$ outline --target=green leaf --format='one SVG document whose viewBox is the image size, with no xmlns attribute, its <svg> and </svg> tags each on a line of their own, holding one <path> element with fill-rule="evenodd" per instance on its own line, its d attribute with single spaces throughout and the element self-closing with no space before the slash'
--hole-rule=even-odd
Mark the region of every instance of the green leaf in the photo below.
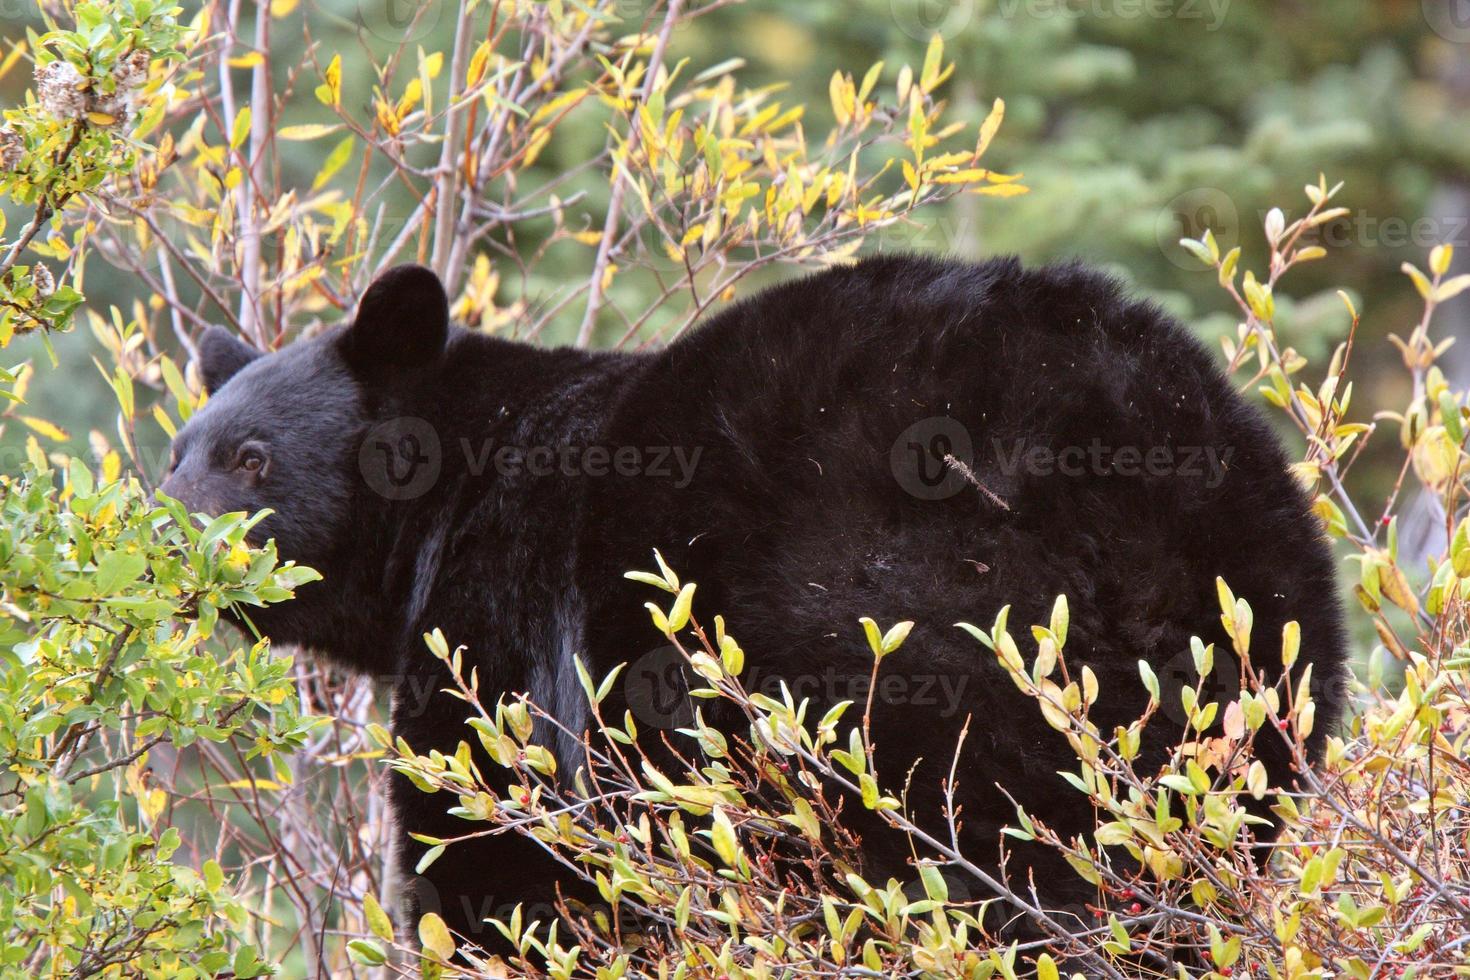
<svg viewBox="0 0 1470 980">
<path fill-rule="evenodd" d="M 358 963 L 372 967 L 381 966 L 387 962 L 387 953 L 376 943 L 363 939 L 354 939 L 347 944 L 349 955 Z"/>
<path fill-rule="evenodd" d="M 1191 239 L 1186 238 L 1180 240 L 1179 244 L 1193 255 L 1207 267 L 1214 268 L 1215 262 L 1208 248 L 1204 243 Z"/>
<path fill-rule="evenodd" d="M 882 654 L 886 656 L 899 649 L 915 624 L 911 621 L 903 621 L 896 624 L 885 633 L 881 642 Z"/>
<path fill-rule="evenodd" d="M 682 629 L 688 624 L 692 609 L 692 602 L 696 587 L 695 583 L 688 583 L 681 588 L 672 607 L 668 617 L 668 632 L 677 632 Z"/>
<path fill-rule="evenodd" d="M 636 571 L 624 572 L 624 578 L 633 581 L 654 586 L 672 594 L 677 593 L 677 588 L 670 586 L 668 582 L 659 576 L 644 572 Z"/>
<path fill-rule="evenodd" d="M 1070 619 L 1068 602 L 1065 595 L 1058 595 L 1054 604 L 1050 620 L 1050 629 L 1059 648 L 1065 646 Z"/>
<path fill-rule="evenodd" d="M 447 847 L 443 844 L 439 844 L 432 847 L 420 858 L 415 867 L 415 873 L 422 875 L 443 853 Z"/>
<path fill-rule="evenodd" d="M 394 938 L 394 932 L 391 919 L 373 894 L 368 892 L 364 898 L 364 914 L 367 925 L 373 934 L 386 942 L 392 942 Z"/>
<path fill-rule="evenodd" d="M 713 821 L 710 836 L 717 853 L 727 866 L 736 866 L 738 853 L 738 841 L 734 828 L 723 808 L 715 807 L 712 812 Z"/>
<path fill-rule="evenodd" d="M 110 595 L 120 592 L 140 579 L 147 568 L 147 559 L 144 554 L 119 551 L 113 551 L 99 559 L 97 571 L 94 581 L 97 591 L 101 595 Z"/>
<path fill-rule="evenodd" d="M 224 883 L 224 875 L 218 862 L 212 859 L 207 859 L 202 868 L 202 876 L 206 886 L 212 892 L 219 890 Z"/>
<path fill-rule="evenodd" d="M 1157 703 L 1160 699 L 1160 692 L 1159 681 L 1150 664 L 1145 660 L 1138 660 L 1138 667 L 1141 679 L 1152 700 Z"/>
</svg>

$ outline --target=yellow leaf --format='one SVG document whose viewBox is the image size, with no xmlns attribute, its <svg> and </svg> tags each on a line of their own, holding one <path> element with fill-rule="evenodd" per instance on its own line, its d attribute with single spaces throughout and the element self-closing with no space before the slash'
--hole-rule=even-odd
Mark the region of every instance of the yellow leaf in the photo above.
<svg viewBox="0 0 1470 980">
<path fill-rule="evenodd" d="M 324 124 L 304 124 L 284 127 L 277 131 L 277 136 L 281 139 L 291 141 L 307 141 L 337 132 L 343 127 L 337 124 L 328 125 Z"/>
<path fill-rule="evenodd" d="M 990 175 L 990 171 L 982 168 L 971 168 L 935 175 L 935 181 L 940 184 L 971 183 L 985 179 Z"/>
<path fill-rule="evenodd" d="M 237 149 L 241 146 L 251 130 L 252 110 L 250 106 L 244 106 L 238 113 L 233 123 L 229 144 L 232 149 Z"/>
<path fill-rule="evenodd" d="M 1430 260 L 1431 271 L 1437 276 L 1444 276 L 1449 270 L 1453 260 L 1454 245 L 1439 245 L 1432 250 Z"/>
<path fill-rule="evenodd" d="M 24 55 L 27 49 L 27 43 L 23 41 L 15 43 L 11 50 L 0 64 L 0 78 L 4 77 Z"/>
<path fill-rule="evenodd" d="M 907 159 L 901 161 L 902 170 L 906 182 L 911 190 L 918 190 L 920 183 L 919 175 Z"/>
<path fill-rule="evenodd" d="M 424 915 L 420 920 L 418 928 L 420 940 L 425 951 L 430 953 L 440 960 L 446 962 L 454 955 L 456 944 L 445 923 L 439 915 L 431 912 Z"/>
<path fill-rule="evenodd" d="M 341 106 L 341 55 L 335 55 L 324 73 L 324 85 L 318 89 L 316 93 L 319 100 L 328 105 L 335 107 Z"/>
<path fill-rule="evenodd" d="M 64 430 L 49 421 L 37 417 L 21 415 L 19 417 L 23 424 L 37 433 L 56 442 L 63 442 L 69 439 L 70 435 Z"/>
<path fill-rule="evenodd" d="M 994 101 L 991 111 L 980 127 L 978 141 L 974 155 L 977 159 L 985 153 L 997 132 L 1003 120 L 1005 111 L 1005 102 L 998 98 Z"/>
<path fill-rule="evenodd" d="M 155 403 L 152 409 L 152 412 L 155 419 L 171 440 L 176 436 L 176 428 L 166 411 L 161 404 Z"/>
<path fill-rule="evenodd" d="M 970 188 L 968 192 L 978 194 L 1005 198 L 1022 195 L 1029 193 L 1029 187 L 1013 183 L 1011 184 L 991 184 Z"/>
<path fill-rule="evenodd" d="M 482 42 L 472 56 L 466 75 L 466 88 L 473 88 L 484 77 L 485 71 L 492 49 L 489 40 Z"/>
<path fill-rule="evenodd" d="M 829 83 L 829 94 L 834 114 L 839 125 L 846 125 L 852 118 L 855 101 L 855 94 L 853 83 L 839 71 L 834 73 Z"/>
<path fill-rule="evenodd" d="M 943 36 L 936 31 L 932 36 L 928 45 L 922 70 L 920 76 L 920 88 L 928 94 L 937 84 L 940 79 L 941 66 L 943 55 Z"/>
<path fill-rule="evenodd" d="M 286 788 L 280 783 L 266 779 L 255 779 L 245 778 L 224 783 L 222 788 L 231 789 L 252 789 L 268 791 L 278 791 Z"/>
<path fill-rule="evenodd" d="M 298 0 L 272 0 L 270 7 L 272 17 L 281 18 L 285 17 L 292 13 L 298 5 Z"/>
<path fill-rule="evenodd" d="M 423 97 L 423 87 L 421 81 L 417 78 L 412 78 L 407 84 L 403 95 L 398 104 L 398 115 L 401 120 Z"/>
<path fill-rule="evenodd" d="M 250 52 L 227 60 L 228 67 L 241 69 L 252 68 L 263 63 L 264 59 L 263 55 L 259 52 Z"/>
<path fill-rule="evenodd" d="M 1411 263 L 1406 262 L 1401 266 L 1402 271 L 1410 277 L 1421 296 L 1427 299 L 1431 295 L 1432 287 L 1429 279 Z"/>
</svg>

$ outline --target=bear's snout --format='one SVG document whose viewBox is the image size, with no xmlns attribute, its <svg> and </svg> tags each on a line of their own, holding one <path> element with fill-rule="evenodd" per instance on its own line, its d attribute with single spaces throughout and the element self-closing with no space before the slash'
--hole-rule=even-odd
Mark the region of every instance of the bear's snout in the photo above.
<svg viewBox="0 0 1470 980">
<path fill-rule="evenodd" d="M 181 502 L 190 514 L 201 513 L 215 515 L 221 511 L 209 495 L 203 491 L 198 480 L 190 477 L 180 468 L 169 475 L 159 487 L 158 492 Z"/>
</svg>

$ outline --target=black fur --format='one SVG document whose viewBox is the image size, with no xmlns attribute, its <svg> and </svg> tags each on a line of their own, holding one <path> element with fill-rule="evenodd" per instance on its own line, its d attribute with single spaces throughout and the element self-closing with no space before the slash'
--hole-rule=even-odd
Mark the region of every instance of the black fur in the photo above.
<svg viewBox="0 0 1470 980">
<path fill-rule="evenodd" d="M 1090 665 L 1102 684 L 1099 728 L 1136 716 L 1145 699 L 1135 663 L 1147 658 L 1173 692 L 1189 675 L 1191 634 L 1217 644 L 1217 676 L 1228 690 L 1235 669 L 1219 623 L 1216 575 L 1253 606 L 1256 666 L 1277 664 L 1282 624 L 1299 619 L 1319 698 L 1316 753 L 1343 704 L 1344 644 L 1329 549 L 1275 437 L 1183 328 L 1101 275 L 1073 266 L 1028 271 L 1008 260 L 975 264 L 886 256 L 802 278 L 737 304 L 663 350 L 640 355 L 531 348 L 445 326 L 442 290 L 424 270 L 395 270 L 368 291 L 354 324 L 251 362 L 215 342 L 201 348 L 214 397 L 178 436 L 178 464 L 164 490 L 205 511 L 276 509 L 262 528 L 286 556 L 319 568 L 326 580 L 255 618 L 265 633 L 390 680 L 395 687 L 393 728 L 419 750 L 450 750 L 464 736 L 462 704 L 434 692 L 446 682 L 419 637 L 434 626 L 467 649 L 485 695 L 526 690 L 576 724 L 584 717 L 569 660 L 579 651 L 598 676 L 624 660 L 633 665 L 606 708 L 615 719 L 629 706 L 644 728 L 685 722 L 666 685 L 669 664 L 642 604 L 656 596 L 621 573 L 650 567 L 654 547 L 698 590 L 697 611 L 722 612 L 747 653 L 747 673 L 766 691 L 781 679 L 819 703 L 861 694 L 872 663 L 858 618 L 917 623 L 903 648 L 884 662 L 874 709 L 879 768 L 891 789 L 914 767 L 910 807 L 924 823 L 939 822 L 939 784 L 966 716 L 974 718 L 959 771 L 965 845 L 972 858 L 992 864 L 1014 810 L 995 783 L 1064 835 L 1088 829 L 1092 813 L 1055 772 L 1076 767 L 1072 754 L 979 644 L 952 625 L 961 619 L 987 627 L 1004 603 L 1024 649 L 1059 593 L 1070 597 L 1069 666 Z M 456 847 L 408 890 L 472 940 L 494 943 L 480 917 L 553 898 L 554 867 L 524 841 L 500 836 Z M 407 876 L 424 850 L 406 832 L 452 837 L 468 827 L 443 811 L 455 802 L 395 781 L 392 796 Z M 1020 847 L 1008 871 L 1019 886 L 1031 869 L 1044 900 L 1058 908 L 1096 898 L 1057 858 Z M 907 876 L 905 843 L 859 817 L 869 877 Z M 1265 737 L 1259 751 L 1278 785 L 1293 781 L 1283 744 Z M 264 477 L 232 468 L 245 439 L 266 444 Z M 1154 761 L 1181 721 L 1165 710 L 1147 732 Z M 554 465 L 515 464 L 502 447 L 556 450 Z M 723 726 L 738 722 L 707 702 L 707 718 Z"/>
</svg>

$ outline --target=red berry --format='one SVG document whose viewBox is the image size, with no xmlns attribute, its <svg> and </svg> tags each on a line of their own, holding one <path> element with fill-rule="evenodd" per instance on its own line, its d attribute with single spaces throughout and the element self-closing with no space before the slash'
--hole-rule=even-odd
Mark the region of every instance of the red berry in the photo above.
<svg viewBox="0 0 1470 980">
<path fill-rule="evenodd" d="M 1135 901 L 1129 905 L 1128 910 L 1129 914 L 1136 915 L 1142 911 L 1142 907 L 1140 903 Z"/>
<path fill-rule="evenodd" d="M 1135 897 L 1135 893 L 1133 889 L 1128 887 L 1125 887 L 1119 892 L 1120 896 L 1123 900 L 1128 900 Z"/>
<path fill-rule="evenodd" d="M 1228 977 L 1233 974 L 1233 968 L 1228 966 L 1220 968 L 1218 971 L 1222 976 Z"/>
<path fill-rule="evenodd" d="M 1278 729 L 1284 732 L 1288 729 L 1288 721 L 1285 719 L 1280 719 L 1277 723 Z"/>
</svg>

